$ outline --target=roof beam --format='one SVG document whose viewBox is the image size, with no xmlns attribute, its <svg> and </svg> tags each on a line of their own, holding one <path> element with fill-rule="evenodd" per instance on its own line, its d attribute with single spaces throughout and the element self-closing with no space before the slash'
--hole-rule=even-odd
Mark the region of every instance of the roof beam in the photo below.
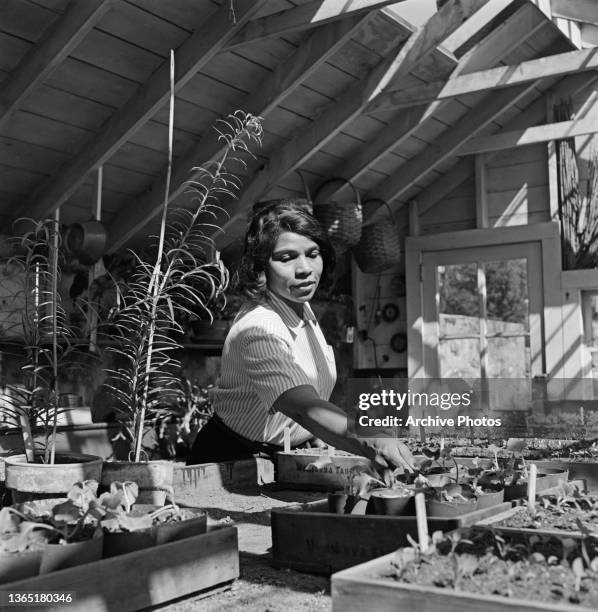
<svg viewBox="0 0 598 612">
<path fill-rule="evenodd" d="M 99 131 L 97 135 L 70 161 L 62 167 L 57 176 L 37 190 L 32 199 L 19 214 L 36 218 L 43 218 L 64 203 L 78 188 L 88 173 L 105 162 L 145 123 L 167 102 L 169 94 L 169 59 L 159 67 L 123 108 L 116 112 Z M 266 0 L 235 0 L 236 23 L 230 21 L 228 2 L 224 4 L 176 50 L 176 60 L 175 89 L 179 90 L 204 66 L 208 63 L 266 2 Z"/>
<path fill-rule="evenodd" d="M 366 112 L 373 113 L 429 103 L 436 100 L 443 100 L 465 95 L 504 88 L 545 78 L 562 76 L 576 72 L 598 69 L 598 49 L 592 48 L 552 55 L 522 62 L 516 65 L 509 65 L 471 73 L 449 79 L 407 89 L 384 92 L 368 105 Z"/>
<path fill-rule="evenodd" d="M 356 152 L 350 159 L 342 162 L 330 175 L 343 177 L 354 182 L 372 166 L 406 140 L 447 102 L 440 102 L 430 105 L 414 106 L 399 114 L 373 138 Z M 546 24 L 538 18 L 536 9 L 530 4 L 525 4 L 498 28 L 494 30 L 468 51 L 459 61 L 453 75 L 494 65 L 507 53 L 513 51 L 514 47 L 522 44 L 540 28 Z M 331 199 L 337 194 L 350 188 L 347 184 L 341 183 L 335 191 L 327 194 Z M 488 20 L 492 19 L 495 15 L 487 15 Z M 476 25 L 483 26 L 478 19 Z M 446 50 L 452 52 L 452 48 Z"/>
<path fill-rule="evenodd" d="M 296 169 L 360 115 L 369 102 L 391 82 L 398 82 L 407 75 L 443 41 L 474 13 L 486 4 L 488 0 L 450 0 L 403 44 L 399 44 L 394 52 L 383 58 L 367 77 L 351 86 L 339 99 L 328 105 L 318 117 L 292 140 L 270 156 L 268 163 L 257 174 L 242 194 L 230 219 L 223 228 L 224 234 L 218 235 L 217 246 L 222 249 L 235 239 L 237 234 L 243 232 L 250 207 L 277 182 Z"/>
<path fill-rule="evenodd" d="M 474 138 L 459 150 L 459 154 L 467 155 L 492 151 L 497 151 L 554 140 L 559 140 L 589 134 L 598 133 L 598 121 L 595 115 L 580 119 L 539 125 L 518 130 L 502 131 L 496 134 Z"/>
<path fill-rule="evenodd" d="M 369 13 L 316 28 L 290 57 L 279 64 L 275 70 L 256 86 L 255 90 L 234 105 L 240 108 L 255 115 L 264 117 L 332 56 L 353 36 L 355 32 L 372 18 L 375 13 Z M 166 167 L 146 193 L 141 194 L 135 205 L 121 211 L 109 228 L 108 251 L 113 251 L 121 247 L 159 212 L 163 204 L 166 172 Z M 180 196 L 189 180 L 194 180 L 198 175 L 190 172 L 191 168 L 214 159 L 224 150 L 212 130 L 208 131 L 185 158 L 176 161 L 171 183 L 174 187 L 170 194 L 169 202 Z"/>
<path fill-rule="evenodd" d="M 424 214 L 431 209 L 446 196 L 466 180 L 472 176 L 472 158 L 466 157 L 453 166 L 449 171 L 417 195 L 420 215 Z M 544 96 L 532 103 L 511 121 L 505 128 L 510 131 L 520 129 L 545 118 L 546 101 Z M 592 81 L 588 81 L 587 75 L 581 73 L 566 77 L 548 92 L 556 99 L 575 95 L 580 91 L 591 85 Z M 498 153 L 489 153 L 486 158 L 486 162 L 490 163 Z M 598 80 L 598 74 L 594 76 L 593 81 Z"/>
<path fill-rule="evenodd" d="M 389 203 L 393 210 L 399 209 L 402 205 L 394 200 L 409 189 L 419 180 L 427 174 L 448 157 L 456 154 L 461 146 L 467 141 L 489 125 L 506 110 L 533 90 L 536 85 L 536 82 L 488 95 L 483 101 L 439 136 L 433 145 L 428 146 L 424 151 L 401 166 L 398 172 L 390 176 L 372 191 L 367 197 L 379 199 Z M 376 210 L 366 222 L 369 223 L 378 220 L 384 213 L 383 207 Z"/>
<path fill-rule="evenodd" d="M 580 22 L 585 22 L 598 25 L 598 8 L 596 4 L 596 0 L 551 0 L 551 9 L 553 17 L 558 17 Z"/>
<path fill-rule="evenodd" d="M 363 15 L 375 9 L 397 3 L 397 0 L 346 0 L 342 2 L 335 0 L 315 0 L 302 5 L 250 21 L 227 45 L 225 49 L 230 50 L 264 38 L 283 35 L 290 32 L 296 32 L 308 29 L 351 16 Z"/>
<path fill-rule="evenodd" d="M 58 17 L 38 41 L 21 60 L 17 67 L 5 80 L 0 91 L 0 129 L 8 121 L 12 114 L 35 87 L 45 80 L 58 65 L 67 57 L 86 35 L 100 20 L 110 7 L 112 0 L 92 0 L 80 1 L 72 0 L 62 15 Z"/>
</svg>

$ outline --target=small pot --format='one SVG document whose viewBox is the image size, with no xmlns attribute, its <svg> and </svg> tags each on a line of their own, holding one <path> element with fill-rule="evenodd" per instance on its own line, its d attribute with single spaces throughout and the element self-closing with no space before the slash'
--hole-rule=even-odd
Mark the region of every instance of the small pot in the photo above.
<svg viewBox="0 0 598 612">
<path fill-rule="evenodd" d="M 474 511 L 478 509 L 478 499 L 471 499 L 466 501 L 460 501 L 452 502 L 437 500 L 426 500 L 426 513 L 428 518 L 455 518 Z"/>
<path fill-rule="evenodd" d="M 525 498 L 527 495 L 528 483 L 526 480 L 525 482 L 517 483 L 513 485 L 505 485 L 504 490 L 504 500 L 509 501 L 521 498 Z M 538 471 L 536 481 L 536 492 L 538 493 L 549 487 L 547 475 Z"/>
<path fill-rule="evenodd" d="M 501 503 L 504 501 L 504 489 L 500 489 L 499 491 L 493 491 L 485 492 L 477 498 L 477 509 L 479 510 L 487 508 L 492 507 Z"/>
<path fill-rule="evenodd" d="M 409 504 L 413 497 L 413 492 L 409 491 L 405 495 L 405 490 L 388 488 L 382 489 L 374 489 L 370 494 L 374 506 L 375 514 L 381 515 L 400 516 L 406 515 Z"/>
<path fill-rule="evenodd" d="M 547 483 L 547 488 L 556 487 L 567 482 L 569 478 L 569 469 L 553 468 L 549 468 L 543 467 L 542 472 L 546 474 Z"/>
</svg>

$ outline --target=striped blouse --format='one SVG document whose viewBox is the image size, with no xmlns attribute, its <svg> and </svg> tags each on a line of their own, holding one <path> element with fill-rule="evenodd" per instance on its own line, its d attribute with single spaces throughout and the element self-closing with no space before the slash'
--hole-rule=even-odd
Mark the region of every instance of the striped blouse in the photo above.
<svg viewBox="0 0 598 612">
<path fill-rule="evenodd" d="M 289 426 L 291 435 L 291 445 L 300 444 L 313 437 L 311 433 L 283 414 L 272 409 L 274 403 L 281 394 L 288 390 L 301 385 L 312 385 L 322 399 L 328 400 L 336 381 L 336 370 L 333 349 L 326 342 L 309 303 L 304 304 L 302 319 L 288 305 L 272 292 L 268 292 L 266 300 L 262 303 L 246 307 L 237 315 L 224 344 L 221 363 L 221 374 L 213 394 L 214 410 L 229 428 L 249 440 L 282 445 L 284 428 Z"/>
</svg>

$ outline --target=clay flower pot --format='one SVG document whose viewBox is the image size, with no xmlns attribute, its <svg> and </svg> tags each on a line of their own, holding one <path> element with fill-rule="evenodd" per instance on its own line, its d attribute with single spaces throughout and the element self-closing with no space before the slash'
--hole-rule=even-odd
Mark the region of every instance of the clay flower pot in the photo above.
<svg viewBox="0 0 598 612">
<path fill-rule="evenodd" d="M 505 485 L 504 490 L 504 500 L 509 501 L 527 497 L 527 492 L 528 484 L 526 479 L 525 481 L 517 483 L 513 485 Z M 536 490 L 538 493 L 550 487 L 547 475 L 543 472 L 539 472 L 538 470 L 536 481 Z"/>
<path fill-rule="evenodd" d="M 465 501 L 461 500 L 449 501 L 431 499 L 426 501 L 426 512 L 428 517 L 433 518 L 454 518 L 474 511 L 478 509 L 478 500 L 474 498 Z"/>
<path fill-rule="evenodd" d="M 28 463 L 25 454 L 11 456 L 5 458 L 6 488 L 11 490 L 13 503 L 18 503 L 38 499 L 65 496 L 75 483 L 87 480 L 100 480 L 103 460 L 99 457 L 91 455 L 75 453 L 61 453 L 56 455 L 55 464 Z M 41 456 L 37 452 L 36 457 Z"/>
<path fill-rule="evenodd" d="M 383 515 L 399 516 L 407 514 L 407 510 L 409 503 L 412 499 L 414 494 L 412 490 L 392 488 L 386 488 L 382 489 L 376 489 L 371 492 L 371 498 L 373 502 L 374 509 L 376 514 Z"/>
<path fill-rule="evenodd" d="M 140 491 L 136 501 L 141 504 L 149 504 L 160 506 L 165 504 L 167 492 L 173 493 L 174 463 L 166 461 L 130 462 L 124 461 L 107 461 L 103 464 L 100 487 L 106 491 L 112 482 L 122 482 L 131 481 L 137 483 Z"/>
<path fill-rule="evenodd" d="M 485 492 L 477 497 L 477 508 L 478 510 L 492 507 L 501 503 L 504 501 L 504 489 L 500 489 L 499 491 L 493 491 Z"/>
<path fill-rule="evenodd" d="M 543 467 L 542 472 L 546 474 L 547 482 L 547 488 L 555 487 L 562 483 L 566 483 L 569 478 L 569 470 L 562 468 L 553 468 Z"/>
</svg>

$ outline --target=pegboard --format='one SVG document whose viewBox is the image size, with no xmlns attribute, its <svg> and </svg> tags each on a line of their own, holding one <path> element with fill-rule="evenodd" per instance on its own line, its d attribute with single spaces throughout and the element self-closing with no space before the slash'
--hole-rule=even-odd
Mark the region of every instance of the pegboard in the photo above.
<svg viewBox="0 0 598 612">
<path fill-rule="evenodd" d="M 407 367 L 406 316 L 406 303 L 404 265 L 399 265 L 379 274 L 363 274 L 354 262 L 353 267 L 353 292 L 356 320 L 356 328 L 354 344 L 354 369 L 398 369 Z"/>
</svg>

